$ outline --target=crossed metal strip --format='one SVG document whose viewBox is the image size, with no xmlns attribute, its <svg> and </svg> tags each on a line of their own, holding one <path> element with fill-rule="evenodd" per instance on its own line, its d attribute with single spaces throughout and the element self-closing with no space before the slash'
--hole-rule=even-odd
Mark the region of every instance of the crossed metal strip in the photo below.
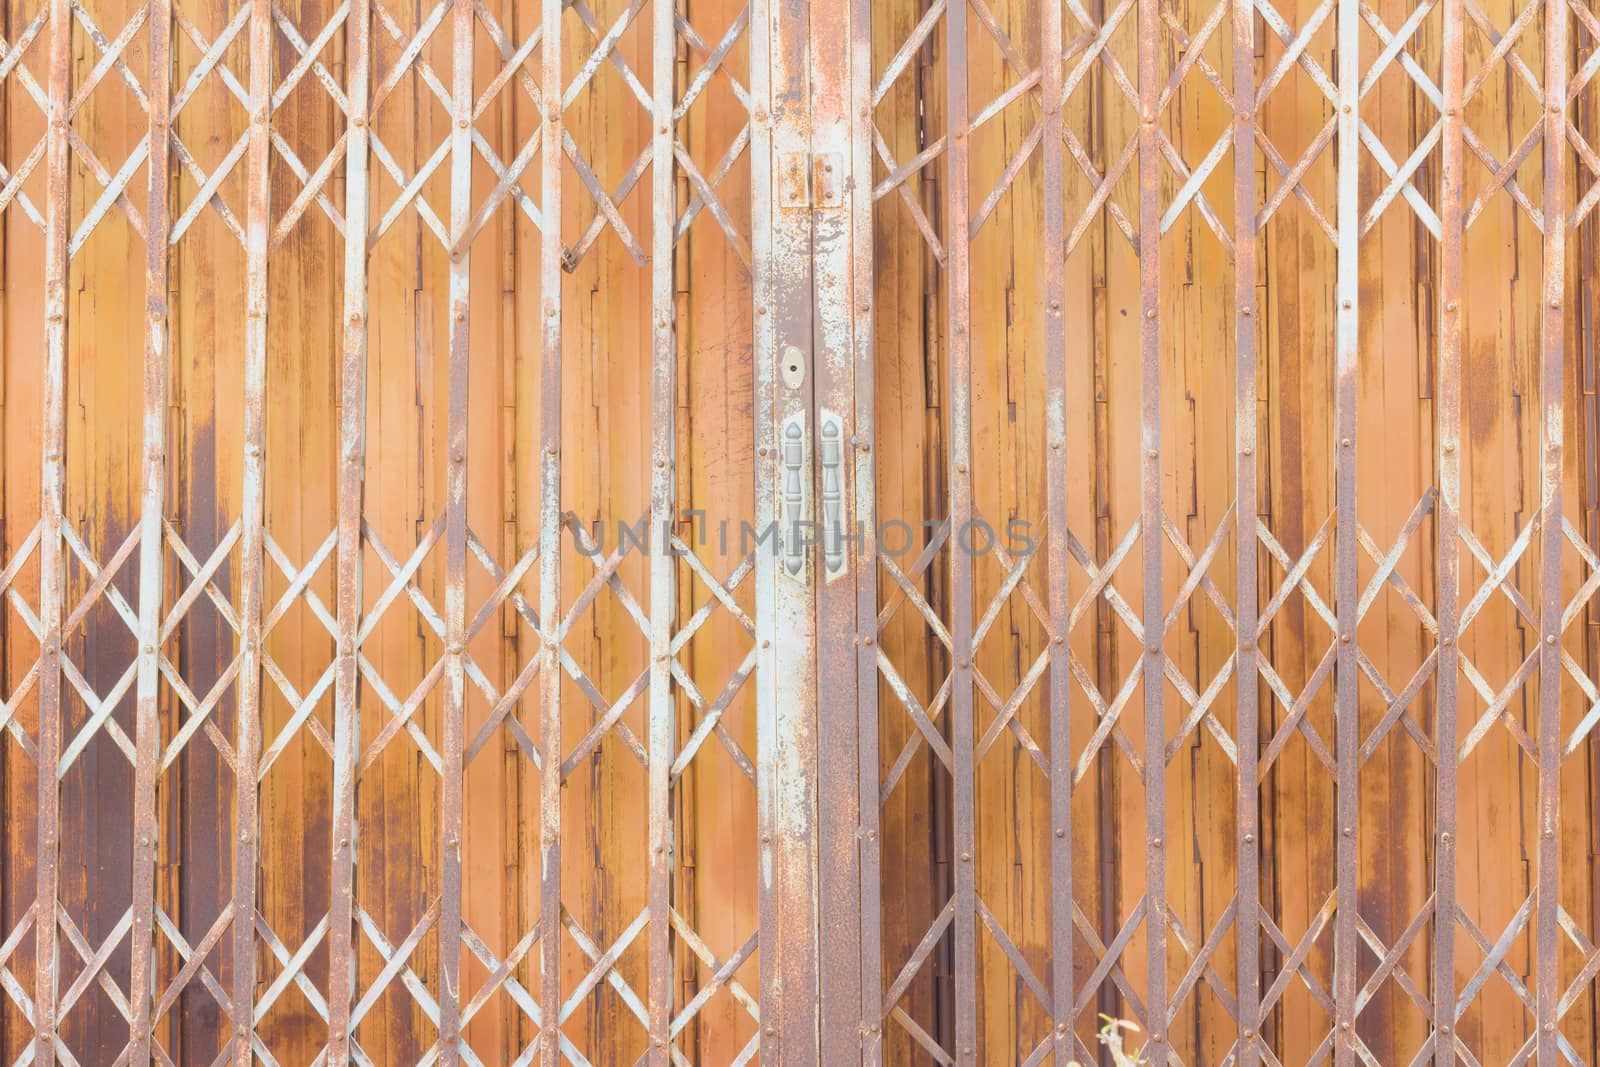
<svg viewBox="0 0 1600 1067">
<path fill-rule="evenodd" d="M 22 61 L 29 49 L 39 38 L 49 19 L 49 5 L 40 5 L 39 11 L 11 44 L 0 39 L 0 83 L 11 77 L 14 71 L 21 71 L 18 75 L 29 95 L 40 106 L 41 117 L 48 117 L 48 102 Z M 0 163 L 0 213 L 15 202 L 30 221 L 42 231 L 46 228 L 44 218 L 23 189 L 23 185 L 45 155 L 46 138 L 42 136 L 16 165 L 14 173 Z"/>
<path fill-rule="evenodd" d="M 695 993 L 672 1018 L 669 1027 L 673 1060 L 681 1067 L 691 1067 L 690 1062 L 675 1045 L 676 1038 L 719 990 L 726 989 L 757 1027 L 757 1031 L 741 1052 L 739 1060 L 748 1060 L 759 1046 L 760 1012 L 758 1002 L 735 977 L 736 972 L 754 953 L 758 944 L 759 932 L 754 932 L 724 961 L 719 960 L 677 909 L 669 907 L 669 923 L 678 937 L 711 973 L 710 980 Z"/>
<path fill-rule="evenodd" d="M 1544 125 L 1542 119 L 1535 122 L 1502 164 L 1472 128 L 1463 122 L 1464 142 L 1491 171 L 1491 181 L 1467 209 L 1464 225 L 1470 227 L 1482 212 L 1493 194 L 1503 188 L 1542 233 L 1545 225 L 1542 209 L 1521 189 L 1514 176 L 1516 171 L 1542 141 Z M 1538 2 L 1526 4 L 1504 35 L 1500 33 L 1476 3 L 1469 0 L 1463 5 L 1470 20 L 1493 46 L 1481 69 L 1464 86 L 1463 107 L 1496 72 L 1491 68 L 1502 59 L 1524 84 L 1530 88 L 1536 100 L 1543 98 L 1538 78 L 1512 47 L 1544 7 Z"/>
<path fill-rule="evenodd" d="M 1535 531 L 1544 520 L 1541 516 L 1525 524 L 1504 556 L 1497 561 L 1464 523 L 1460 528 L 1461 540 L 1473 557 L 1485 570 L 1487 577 L 1461 611 L 1460 630 L 1463 634 L 1497 590 L 1506 598 L 1523 624 L 1531 625 L 1535 634 L 1540 632 L 1538 617 L 1519 590 L 1506 583 L 1512 571 L 1526 553 Z M 1462 673 L 1488 706 L 1459 747 L 1459 759 L 1465 760 L 1496 722 L 1503 723 L 1520 748 L 1532 758 L 1536 749 L 1519 720 L 1510 713 L 1510 704 L 1537 667 L 1540 654 L 1536 646 L 1521 663 L 1505 686 L 1497 692 L 1465 654 L 1458 655 Z"/>
<path fill-rule="evenodd" d="M 414 206 L 420 220 L 450 254 L 459 254 L 447 228 L 420 192 L 448 157 L 451 137 L 447 134 L 414 175 L 407 175 L 374 129 L 369 129 L 369 143 L 374 156 L 402 190 L 368 235 L 367 246 L 370 251 L 408 208 Z M 423 48 L 437 29 L 450 5 L 450 0 L 439 0 L 411 37 L 379 0 L 373 0 L 372 9 L 376 24 L 402 49 L 399 59 L 374 94 L 372 109 L 374 113 L 407 73 L 416 75 L 448 113 L 454 104 L 450 89 L 435 73 L 430 62 L 422 55 Z M 497 176 L 507 169 L 484 134 L 470 122 L 470 145 Z M 543 229 L 546 223 L 530 196 L 517 185 L 507 191 L 537 228 Z"/>
<path fill-rule="evenodd" d="M 900 1003 L 913 981 L 944 937 L 953 920 L 955 912 L 955 901 L 952 896 L 936 916 L 884 995 L 878 1014 L 881 1020 L 894 1019 L 925 1050 L 937 1061 L 946 1065 L 954 1063 L 937 1041 L 907 1013 Z"/>
<path fill-rule="evenodd" d="M 1577 109 L 1570 107 L 1588 87 L 1600 70 L 1600 49 L 1593 49 L 1570 78 L 1566 101 L 1567 107 L 1566 136 L 1592 177 L 1600 177 L 1600 156 L 1588 143 L 1576 123 Z M 1574 229 L 1586 218 L 1600 198 L 1600 182 L 1594 182 L 1574 207 L 1566 222 L 1568 227 Z M 1592 10 L 1578 0 L 1571 0 L 1569 6 L 1583 26 L 1592 41 L 1600 38 L 1600 20 Z"/>
<path fill-rule="evenodd" d="M 1438 240 L 1442 231 L 1438 216 L 1415 185 L 1415 173 L 1435 146 L 1443 130 L 1438 118 L 1406 160 L 1397 163 L 1366 121 L 1358 118 L 1358 139 L 1389 180 L 1361 220 L 1360 234 L 1366 234 L 1397 195 L 1404 198 L 1426 229 Z M 1288 49 L 1258 94 L 1258 107 L 1295 64 L 1305 71 L 1336 113 L 1339 103 L 1339 92 L 1318 62 L 1307 53 L 1308 42 L 1332 9 L 1327 2 L 1314 11 L 1298 35 L 1269 0 L 1255 0 L 1255 6 L 1267 27 Z M 1370 8 L 1363 4 L 1362 16 L 1385 46 L 1364 75 L 1358 91 L 1362 97 L 1375 86 L 1380 75 L 1399 57 L 1403 68 L 1426 97 L 1442 112 L 1441 98 L 1436 87 L 1404 49 L 1403 43 L 1420 28 L 1421 17 L 1409 18 L 1399 34 L 1391 34 Z M 1271 217 L 1292 190 L 1304 193 L 1301 183 L 1309 167 L 1331 143 L 1335 124 L 1331 116 L 1298 162 L 1291 168 L 1257 125 L 1257 144 L 1284 180 L 1268 199 L 1257 216 L 1258 227 Z M 1307 195 L 1300 195 L 1330 240 L 1337 244 L 1338 234 Z"/>
<path fill-rule="evenodd" d="M 57 926 L 84 966 L 74 980 L 58 999 L 56 1011 L 57 1026 L 53 1028 L 52 1036 L 57 1056 L 71 1063 L 76 1063 L 62 1036 L 60 1023 L 65 1020 L 92 984 L 98 986 L 125 1023 L 131 1023 L 132 1013 L 127 997 L 106 969 L 111 956 L 133 930 L 133 911 L 131 907 L 124 911 L 98 947 L 93 945 L 75 923 L 64 906 L 57 904 Z"/>
<path fill-rule="evenodd" d="M 1126 674 L 1117 692 L 1108 703 L 1087 667 L 1073 652 L 1069 641 L 1069 668 L 1097 713 L 1097 728 L 1084 748 L 1074 769 L 1072 782 L 1075 788 L 1089 772 L 1107 739 L 1114 741 L 1142 780 L 1143 758 L 1121 727 L 1120 718 L 1143 677 L 1143 662 L 1136 663 Z M 1136 517 L 1121 540 L 1102 564 L 1098 564 L 1070 529 L 1066 532 L 1069 552 L 1088 577 L 1088 583 L 1069 612 L 1067 627 L 1070 634 L 1102 597 L 1117 617 L 1130 627 L 1135 639 L 1142 642 L 1142 622 L 1112 584 L 1112 578 L 1139 540 L 1142 531 L 1141 520 Z"/>
<path fill-rule="evenodd" d="M 1164 128 L 1156 126 L 1158 153 L 1181 181 L 1180 189 L 1158 225 L 1165 234 L 1191 203 L 1231 257 L 1233 248 L 1231 228 L 1224 224 L 1200 188 L 1219 163 L 1231 143 L 1231 133 L 1225 132 L 1192 171 Z M 1225 82 L 1201 54 L 1206 41 L 1218 28 L 1229 5 L 1221 2 L 1203 23 L 1198 35 L 1191 40 L 1171 10 L 1162 11 L 1161 19 L 1175 35 L 1186 55 L 1174 68 L 1160 94 L 1157 111 L 1168 105 L 1188 72 L 1196 66 L 1231 108 L 1232 95 Z M 1065 103 L 1093 61 L 1101 64 L 1136 115 L 1140 109 L 1140 93 L 1120 61 L 1106 46 L 1110 36 L 1109 27 L 1101 27 L 1101 37 L 1065 81 L 1061 103 Z M 1117 165 L 1098 181 L 1092 165 L 1085 166 L 1086 153 L 1068 137 L 1067 146 L 1095 188 L 1095 194 L 1068 236 L 1068 250 L 1074 247 L 1091 219 L 1111 196 L 1111 188 L 1137 154 L 1137 138 L 1130 138 Z M 1068 8 L 1088 32 L 1097 26 L 1078 0 L 1068 0 Z M 1118 223 L 1132 242 L 1137 243 L 1131 224 Z M 1131 8 L 1125 4 L 1113 14 L 1119 22 Z"/>
<path fill-rule="evenodd" d="M 728 211 L 714 194 L 750 145 L 751 127 L 748 117 L 717 164 L 709 179 L 701 172 L 682 142 L 674 132 L 673 143 L 674 156 L 693 193 L 688 205 L 679 218 L 673 234 L 674 244 L 683 239 L 692 223 L 702 210 L 708 210 L 747 270 L 751 270 L 752 260 L 749 244 Z M 748 116 L 752 110 L 751 99 L 747 90 L 726 67 L 725 61 L 730 51 L 747 28 L 751 8 L 747 5 L 739 12 L 715 47 L 711 46 L 680 13 L 675 13 L 676 31 L 693 53 L 705 55 L 706 59 L 700 70 L 691 79 L 673 110 L 673 130 L 717 72 L 721 71 L 730 83 L 732 92 Z"/>
<path fill-rule="evenodd" d="M 4 568 L 0 568 L 0 597 L 11 604 L 34 636 L 39 637 L 41 630 L 36 615 L 15 586 L 15 579 L 37 549 L 42 535 L 43 523 L 36 523 L 32 530 L 24 537 L 14 556 Z M 7 732 L 32 763 L 37 761 L 37 752 L 31 740 L 16 717 L 17 710 L 38 679 L 39 664 L 36 658 L 12 688 L 10 694 L 0 699 L 0 731 Z"/>
<path fill-rule="evenodd" d="M 151 1019 L 156 1023 L 176 1006 L 181 995 L 193 985 L 197 977 L 225 1017 L 231 1018 L 233 1014 L 231 1001 L 225 989 L 207 964 L 208 958 L 231 925 L 234 916 L 233 903 L 230 899 L 198 943 L 191 945 L 167 913 L 157 905 L 154 922 L 182 963 L 178 972 L 163 990 L 159 990 Z M 169 1055 L 159 1042 L 152 1041 L 152 1051 L 169 1067 L 175 1067 Z"/>
<path fill-rule="evenodd" d="M 712 593 L 670 640 L 668 652 L 671 673 L 700 718 L 674 759 L 669 772 L 669 781 L 676 783 L 710 735 L 714 733 L 737 767 L 752 784 L 756 783 L 756 767 L 721 719 L 756 668 L 756 650 L 753 643 L 720 692 L 709 704 L 684 667 L 678 656 L 720 605 L 733 615 L 749 637 L 755 638 L 756 625 L 731 596 L 739 584 L 755 571 L 755 552 L 747 554 L 730 574 L 725 584 L 719 583 L 684 541 L 674 535 L 671 542 L 674 551 L 683 558 Z"/>
<path fill-rule="evenodd" d="M 1017 717 L 1021 706 L 1036 687 L 1048 668 L 1049 654 L 1048 647 L 1036 655 L 1009 697 L 1003 701 L 974 661 L 972 671 L 976 687 L 996 713 L 976 746 L 974 761 L 980 763 L 996 742 L 1002 730 L 1009 730 L 1016 738 L 1019 746 L 1048 779 L 1051 768 L 1041 748 Z M 1050 613 L 1026 578 L 1026 571 L 1037 550 L 1037 542 L 1016 561 L 997 542 L 991 548 L 1007 575 L 975 626 L 971 642 L 974 658 L 1013 594 L 1019 591 L 1031 615 L 1043 628 L 1048 642 L 1055 639 L 1050 633 Z"/>
<path fill-rule="evenodd" d="M 951 525 L 946 519 L 932 530 L 927 543 L 908 569 L 903 572 L 890 553 L 879 553 L 878 559 L 897 589 L 888 596 L 878 615 L 875 630 L 878 671 L 895 694 L 916 728 L 906 741 L 899 755 L 880 785 L 880 804 L 885 803 L 924 741 L 947 770 L 953 769 L 953 754 L 935 723 L 951 693 L 952 679 L 948 671 L 933 699 L 925 708 L 884 650 L 881 637 L 903 603 L 910 603 L 930 632 L 949 655 L 954 645 L 948 630 L 916 584 L 930 568 L 950 534 Z"/>
<path fill-rule="evenodd" d="M 1176 914 L 1168 910 L 1168 926 L 1190 959 L 1190 964 L 1170 995 L 1167 1023 L 1169 1028 L 1175 1023 L 1184 1003 L 1203 980 L 1230 1018 L 1239 1020 L 1237 1001 L 1225 978 L 1218 970 L 1214 961 L 1236 919 L 1238 902 L 1236 897 L 1217 919 L 1203 943 L 1197 947 Z"/>
<path fill-rule="evenodd" d="M 1267 1017 L 1295 980 L 1299 979 L 1313 1000 L 1328 1016 L 1330 1023 L 1329 1030 L 1308 1057 L 1307 1063 L 1318 1063 L 1331 1051 L 1334 1039 L 1332 1023 L 1337 1014 L 1335 1002 L 1311 971 L 1306 961 L 1318 938 L 1329 928 L 1337 909 L 1337 892 L 1330 892 L 1298 941 L 1292 944 L 1265 909 L 1259 910 L 1260 924 L 1283 958 L 1277 976 L 1262 995 L 1260 1009 L 1262 1017 Z"/>
<path fill-rule="evenodd" d="M 212 42 L 207 40 L 197 24 L 174 6 L 175 23 L 201 52 L 203 57 L 172 101 L 169 140 L 176 157 L 200 190 L 174 223 L 168 240 L 175 246 L 205 207 L 211 206 L 243 246 L 245 233 L 220 195 L 220 186 L 244 157 L 249 137 L 249 130 L 243 131 L 210 174 L 205 173 L 177 134 L 177 116 L 213 70 L 230 95 L 248 112 L 251 104 L 248 91 L 222 59 L 229 45 L 248 23 L 248 8 L 242 8 Z M 313 173 L 306 167 L 283 134 L 269 123 L 269 139 L 287 168 L 301 181 L 303 187 L 269 237 L 269 254 L 279 247 L 313 202 L 317 203 L 341 237 L 344 233 L 344 220 L 327 187 L 344 153 L 348 135 L 343 132 Z M 268 104 L 268 113 L 275 112 L 308 73 L 313 73 L 341 114 L 348 114 L 348 104 L 338 81 L 320 60 L 320 55 L 343 25 L 348 13 L 348 2 L 341 4 L 312 41 L 307 42 L 280 8 L 273 4 L 271 18 L 299 58 L 280 81 Z M 121 69 L 131 86 L 137 83 L 125 66 Z"/>
<path fill-rule="evenodd" d="M 1559 627 L 1563 635 L 1587 608 L 1589 602 L 1600 588 L 1600 559 L 1567 517 L 1563 516 L 1563 531 L 1567 541 L 1576 551 L 1589 574 L 1565 606 Z M 1584 715 L 1569 735 L 1561 750 L 1561 758 L 1565 760 L 1575 754 L 1600 721 L 1600 689 L 1563 644 L 1561 651 L 1564 668 L 1577 684 L 1588 705 Z"/>
</svg>

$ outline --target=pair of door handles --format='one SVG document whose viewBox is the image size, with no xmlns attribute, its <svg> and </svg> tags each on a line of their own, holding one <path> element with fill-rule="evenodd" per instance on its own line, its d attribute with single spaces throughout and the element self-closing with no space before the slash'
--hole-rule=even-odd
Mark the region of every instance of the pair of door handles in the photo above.
<svg viewBox="0 0 1600 1067">
<path fill-rule="evenodd" d="M 803 580 L 807 550 L 820 540 L 826 579 L 831 580 L 845 573 L 848 566 L 844 532 L 844 421 L 836 414 L 821 409 L 817 413 L 821 500 L 820 521 L 812 516 L 808 503 L 813 482 L 809 470 L 805 412 L 797 412 L 786 419 L 781 428 L 779 500 L 782 512 L 778 535 L 783 550 L 780 571 L 795 580 Z"/>
</svg>

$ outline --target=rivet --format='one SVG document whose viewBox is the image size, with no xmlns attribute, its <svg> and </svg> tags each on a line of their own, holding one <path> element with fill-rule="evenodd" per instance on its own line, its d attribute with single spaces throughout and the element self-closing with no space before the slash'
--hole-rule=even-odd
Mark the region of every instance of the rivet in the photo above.
<svg viewBox="0 0 1600 1067">
<path fill-rule="evenodd" d="M 1065 644 L 1065 637 L 1060 635 L 1056 635 L 1054 639 L 1054 643 L 1059 646 Z"/>
<path fill-rule="evenodd" d="M 1340 638 L 1342 643 L 1351 643 L 1351 635 L 1348 633 L 1343 633 Z"/>
<path fill-rule="evenodd" d="M 1457 305 L 1455 301 L 1451 301 L 1446 303 L 1446 310 L 1449 312 L 1453 312 L 1457 310 Z"/>
<path fill-rule="evenodd" d="M 1059 838 L 1064 838 L 1066 832 L 1064 827 L 1058 827 L 1055 831 L 1055 836 Z"/>
<path fill-rule="evenodd" d="M 1552 634 L 1546 636 L 1546 645 L 1554 645 L 1556 642 L 1556 636 Z"/>
<path fill-rule="evenodd" d="M 661 135 L 665 135 L 669 132 L 667 126 L 663 125 L 657 128 L 657 133 Z"/>
<path fill-rule="evenodd" d="M 1152 308 L 1146 310 L 1146 318 L 1151 320 L 1155 319 L 1157 314 L 1156 309 Z"/>
<path fill-rule="evenodd" d="M 1158 457 L 1158 450 L 1153 448 L 1147 450 L 1147 457 L 1154 459 Z"/>
<path fill-rule="evenodd" d="M 1158 837 L 1152 839 L 1151 842 L 1152 847 L 1159 849 L 1163 847 L 1163 839 Z"/>
<path fill-rule="evenodd" d="M 962 862 L 971 862 L 971 852 L 963 852 L 961 855 Z"/>
<path fill-rule="evenodd" d="M 1342 829 L 1343 836 L 1348 838 L 1354 836 L 1354 827 L 1347 826 Z"/>
<path fill-rule="evenodd" d="M 1351 438 L 1345 438 L 1341 440 L 1341 447 L 1347 448 L 1351 447 L 1352 443 Z"/>
<path fill-rule="evenodd" d="M 1345 309 L 1349 309 L 1353 307 L 1353 303 L 1350 299 L 1346 298 L 1341 302 L 1341 306 Z"/>
<path fill-rule="evenodd" d="M 863 645 L 868 646 L 872 646 L 874 643 L 874 639 L 870 634 L 862 638 Z"/>
<path fill-rule="evenodd" d="M 1442 843 L 1449 844 L 1452 840 L 1452 834 L 1447 831 L 1441 833 L 1440 838 Z"/>
<path fill-rule="evenodd" d="M 1241 314 L 1246 317 L 1250 317 L 1253 313 L 1253 309 L 1249 306 L 1241 307 Z"/>
<path fill-rule="evenodd" d="M 1551 308 L 1557 308 L 1561 307 L 1559 298 L 1552 298 L 1549 303 Z"/>
<path fill-rule="evenodd" d="M 1343 113 L 1348 114 L 1352 113 L 1352 105 L 1347 103 L 1343 105 L 1341 109 Z"/>
<path fill-rule="evenodd" d="M 1254 843 L 1255 839 L 1255 835 L 1252 833 L 1248 833 L 1244 836 L 1244 840 L 1246 844 Z"/>
</svg>

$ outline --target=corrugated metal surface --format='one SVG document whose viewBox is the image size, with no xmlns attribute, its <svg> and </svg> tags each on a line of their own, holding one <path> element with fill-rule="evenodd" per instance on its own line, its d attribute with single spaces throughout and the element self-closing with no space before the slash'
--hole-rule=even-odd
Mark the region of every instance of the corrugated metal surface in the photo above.
<svg viewBox="0 0 1600 1067">
<path fill-rule="evenodd" d="M 1149 1063 L 1594 1063 L 1600 918 L 1596 352 L 1599 15 L 1581 0 L 812 0 L 289 0 L 11 1 L 0 54 L 0 1063 L 1056 1063 L 1095 1059 L 1100 1014 L 1136 1020 Z M 763 535 L 799 519 L 815 538 Z"/>
</svg>

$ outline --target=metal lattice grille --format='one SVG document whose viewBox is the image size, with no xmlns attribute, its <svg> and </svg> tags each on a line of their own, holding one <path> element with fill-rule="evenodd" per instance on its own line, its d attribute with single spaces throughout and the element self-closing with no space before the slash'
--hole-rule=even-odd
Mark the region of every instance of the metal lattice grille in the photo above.
<svg viewBox="0 0 1600 1067">
<path fill-rule="evenodd" d="M 0 840 L 0 1061 L 8 1063 L 1060 1063 L 1097 1060 L 1101 1016 L 1131 1020 L 1150 1063 L 1593 1063 L 1600 961 L 1593 794 L 1600 747 L 1594 344 L 1600 17 L 1581 0 L 816 0 L 808 5 L 715 0 L 259 0 L 231 5 L 14 0 L 0 25 Z"/>
</svg>

